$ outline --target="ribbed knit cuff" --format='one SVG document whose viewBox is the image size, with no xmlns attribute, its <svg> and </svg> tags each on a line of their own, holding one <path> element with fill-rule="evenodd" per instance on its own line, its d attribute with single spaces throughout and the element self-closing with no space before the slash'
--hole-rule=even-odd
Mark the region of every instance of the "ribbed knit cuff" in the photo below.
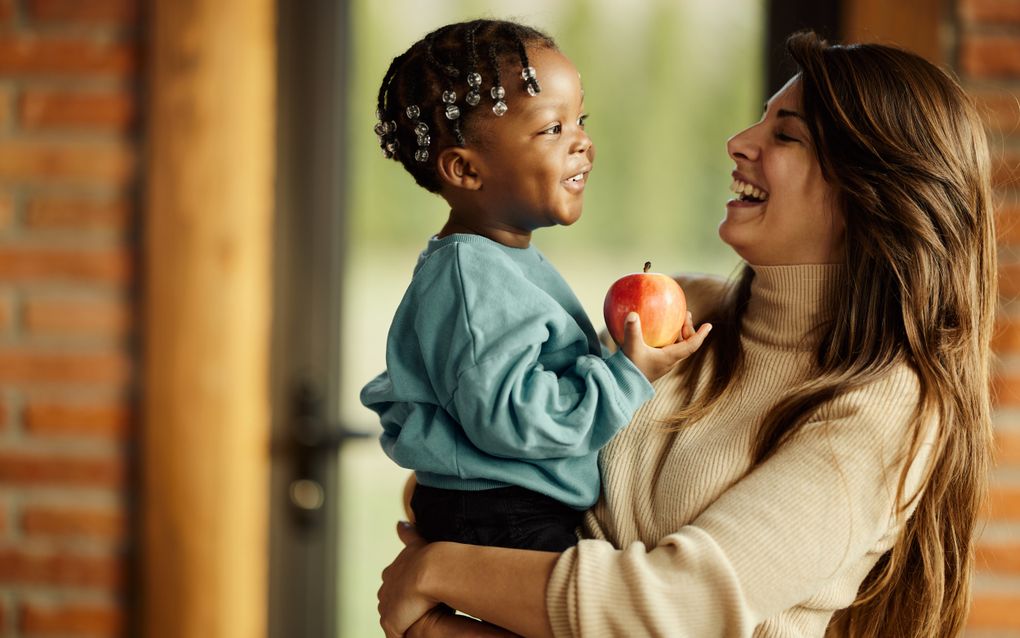
<svg viewBox="0 0 1020 638">
<path fill-rule="evenodd" d="M 620 408 L 632 415 L 644 402 L 654 397 L 654 388 L 644 375 L 621 350 L 608 357 L 605 361 L 619 388 Z"/>
<path fill-rule="evenodd" d="M 554 568 L 547 585 L 546 594 L 546 604 L 551 628 L 556 638 L 569 638 L 573 636 L 572 624 L 570 620 L 570 597 L 572 589 L 571 583 L 576 571 L 577 550 L 576 545 L 562 553 Z"/>
</svg>

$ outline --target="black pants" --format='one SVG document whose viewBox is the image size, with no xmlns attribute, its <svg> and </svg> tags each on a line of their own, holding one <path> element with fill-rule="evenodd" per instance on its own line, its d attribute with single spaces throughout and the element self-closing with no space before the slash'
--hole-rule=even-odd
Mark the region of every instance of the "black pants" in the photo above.
<svg viewBox="0 0 1020 638">
<path fill-rule="evenodd" d="M 476 491 L 450 490 L 425 486 L 418 484 L 412 496 L 411 505 L 414 512 L 418 531 L 429 541 L 452 541 L 470 544 L 560 552 L 578 543 L 575 531 L 580 524 L 583 513 L 544 495 L 516 486 Z"/>
</svg>

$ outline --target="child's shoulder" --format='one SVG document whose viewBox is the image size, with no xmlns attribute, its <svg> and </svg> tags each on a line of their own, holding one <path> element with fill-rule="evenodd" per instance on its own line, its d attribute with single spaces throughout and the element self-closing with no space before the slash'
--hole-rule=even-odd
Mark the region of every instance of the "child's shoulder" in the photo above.
<svg viewBox="0 0 1020 638">
<path fill-rule="evenodd" d="M 454 271 L 463 276 L 474 278 L 481 276 L 488 278 L 505 276 L 505 272 L 519 269 L 514 262 L 497 243 L 482 237 L 470 235 L 453 235 L 438 239 L 433 238 L 423 254 L 416 272 L 416 277 L 427 277 L 440 275 L 446 272 Z"/>
</svg>

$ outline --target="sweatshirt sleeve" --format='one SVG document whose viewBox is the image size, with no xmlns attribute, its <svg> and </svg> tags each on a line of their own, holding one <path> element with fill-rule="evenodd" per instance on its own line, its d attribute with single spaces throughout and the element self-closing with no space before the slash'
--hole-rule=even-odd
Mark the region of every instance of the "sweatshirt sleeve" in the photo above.
<svg viewBox="0 0 1020 638">
<path fill-rule="evenodd" d="M 606 541 L 584 540 L 561 555 L 547 588 L 547 604 L 555 636 L 672 636 L 685 637 L 750 635 L 759 623 L 806 600 L 837 573 L 872 553 L 897 530 L 895 489 L 904 464 L 908 427 L 918 400 L 916 378 L 908 371 L 867 395 L 852 392 L 829 405 L 824 418 L 809 423 L 765 461 L 728 489 L 692 523 L 661 539 L 651 550 L 638 542 L 619 550 Z M 908 500 L 918 490 L 931 450 L 935 427 L 929 427 L 919 452 L 912 460 L 905 491 Z"/>
<path fill-rule="evenodd" d="M 512 263 L 486 258 L 470 246 L 458 246 L 453 285 L 460 290 L 447 301 L 430 294 L 430 303 L 446 305 L 442 312 L 421 312 L 417 329 L 422 346 L 437 354 L 426 359 L 441 362 L 446 371 L 435 370 L 430 376 L 445 407 L 475 447 L 495 457 L 537 459 L 585 456 L 604 446 L 620 428 L 627 424 L 638 407 L 653 395 L 652 385 L 621 351 L 607 358 L 591 353 L 586 334 L 558 302 L 516 271 Z M 449 343 L 470 343 L 457 354 L 449 354 Z"/>
</svg>

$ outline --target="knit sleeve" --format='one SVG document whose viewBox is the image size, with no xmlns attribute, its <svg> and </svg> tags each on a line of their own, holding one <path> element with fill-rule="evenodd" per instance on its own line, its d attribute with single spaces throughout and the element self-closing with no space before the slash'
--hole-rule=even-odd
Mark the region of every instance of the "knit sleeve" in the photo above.
<svg viewBox="0 0 1020 638">
<path fill-rule="evenodd" d="M 725 492 L 690 524 L 665 537 L 649 550 L 640 542 L 618 550 L 606 541 L 584 540 L 563 554 L 546 589 L 549 613 L 555 636 L 672 636 L 685 637 L 750 635 L 759 623 L 807 599 L 838 572 L 874 553 L 869 569 L 880 556 L 872 551 L 898 524 L 895 493 L 901 469 L 905 466 L 908 432 L 917 403 L 917 380 L 904 368 L 875 386 L 845 395 L 828 406 L 824 417 L 810 423 Z M 918 490 L 931 450 L 934 427 L 929 427 L 919 453 L 912 459 L 905 494 L 910 497 Z M 854 577 L 864 579 L 867 570 Z"/>
<path fill-rule="evenodd" d="M 586 335 L 574 319 L 551 297 L 511 270 L 503 272 L 489 264 L 477 263 L 471 249 L 463 249 L 458 257 L 461 274 L 463 313 L 471 335 L 471 358 L 460 368 L 446 408 L 474 446 L 492 456 L 525 459 L 546 459 L 589 455 L 604 446 L 630 420 L 637 408 L 654 394 L 651 384 L 621 351 L 606 358 L 590 352 Z"/>
</svg>

